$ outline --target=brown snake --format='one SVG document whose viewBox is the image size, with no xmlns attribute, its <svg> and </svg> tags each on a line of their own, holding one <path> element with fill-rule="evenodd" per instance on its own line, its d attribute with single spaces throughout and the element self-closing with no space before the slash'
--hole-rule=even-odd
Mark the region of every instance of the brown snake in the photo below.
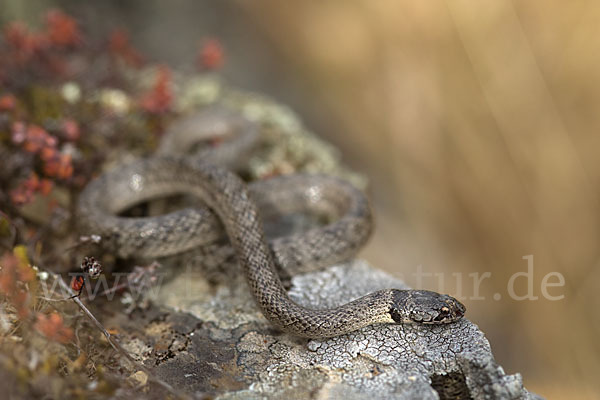
<svg viewBox="0 0 600 400">
<path fill-rule="evenodd" d="M 342 180 L 321 175 L 293 175 L 279 177 L 246 185 L 238 176 L 218 164 L 237 169 L 242 165 L 258 136 L 257 126 L 234 112 L 219 108 L 211 108 L 175 124 L 160 146 L 158 155 L 116 168 L 91 182 L 81 194 L 77 211 L 84 232 L 101 235 L 105 244 L 119 256 L 161 257 L 181 252 L 218 239 L 224 229 L 244 270 L 251 291 L 266 318 L 284 331 L 300 336 L 314 338 L 337 336 L 376 323 L 413 323 L 436 324 L 449 323 L 462 318 L 466 308 L 454 298 L 431 291 L 387 289 L 374 292 L 336 308 L 319 310 L 302 307 L 289 298 L 277 272 L 276 263 L 282 269 L 294 272 L 313 269 L 345 260 L 355 254 L 368 238 L 371 230 L 371 214 L 368 202 L 361 192 Z M 259 210 L 275 209 L 283 213 L 301 208 L 335 217 L 335 221 L 321 227 L 267 242 L 263 230 Z M 141 201 L 176 193 L 191 194 L 201 199 L 209 208 L 187 208 L 156 217 L 136 218 L 121 217 L 116 214 Z M 175 155 L 191 148 L 204 137 L 224 136 L 224 142 L 211 149 L 202 148 L 191 155 Z"/>
</svg>

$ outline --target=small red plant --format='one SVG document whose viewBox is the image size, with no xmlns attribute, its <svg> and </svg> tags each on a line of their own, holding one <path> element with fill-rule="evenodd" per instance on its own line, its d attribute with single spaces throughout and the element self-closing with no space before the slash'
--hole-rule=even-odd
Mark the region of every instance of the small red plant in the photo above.
<svg viewBox="0 0 600 400">
<path fill-rule="evenodd" d="M 13 95 L 9 94 L 5 94 L 5 95 L 0 96 L 0 112 L 8 111 L 12 111 L 15 107 L 16 103 L 16 99 Z"/>
<path fill-rule="evenodd" d="M 70 298 L 72 298 L 80 296 L 85 286 L 85 278 L 86 276 L 92 279 L 97 279 L 102 273 L 102 265 L 93 257 L 84 257 L 80 266 L 83 272 L 83 275 L 78 275 L 74 276 L 71 282 L 70 287 L 75 291 L 78 293 Z"/>
<path fill-rule="evenodd" d="M 47 12 L 45 19 L 47 30 L 46 37 L 51 44 L 60 47 L 76 46 L 82 43 L 82 36 L 76 21 L 71 17 L 59 10 L 51 10 Z"/>
<path fill-rule="evenodd" d="M 78 122 L 72 119 L 64 119 L 61 125 L 61 133 L 63 138 L 69 141 L 77 141 L 80 136 L 80 130 Z"/>
<path fill-rule="evenodd" d="M 63 317 L 55 311 L 48 315 L 38 313 L 35 327 L 37 330 L 49 339 L 65 344 L 72 340 L 73 336 L 73 330 L 64 324 Z"/>
<path fill-rule="evenodd" d="M 22 205 L 31 202 L 35 194 L 38 193 L 45 195 L 49 194 L 53 187 L 53 182 L 47 179 L 41 179 L 34 173 L 32 173 L 27 179 L 23 181 L 14 189 L 10 193 L 11 200 L 16 205 Z"/>
<path fill-rule="evenodd" d="M 143 96 L 140 102 L 140 106 L 146 111 L 150 113 L 157 114 L 166 112 L 170 110 L 171 105 L 173 98 L 173 94 L 171 84 L 171 72 L 169 68 L 163 65 L 159 67 L 153 88 Z"/>
<path fill-rule="evenodd" d="M 43 35 L 30 32 L 26 25 L 19 21 L 9 23 L 6 25 L 3 31 L 4 40 L 9 47 L 11 59 L 17 66 L 21 66 L 29 62 L 42 48 L 46 47 L 46 40 Z"/>
<path fill-rule="evenodd" d="M 58 154 L 58 153 L 47 159 L 43 167 L 43 171 L 48 177 L 61 179 L 64 180 L 70 179 L 73 174 L 72 158 L 70 154 Z"/>
<path fill-rule="evenodd" d="M 29 315 L 33 300 L 30 294 L 30 289 L 36 284 L 36 274 L 29 264 L 24 246 L 16 246 L 12 253 L 6 251 L 0 258 L 0 295 L 4 295 L 6 298 L 15 308 L 19 317 L 23 318 Z"/>
<path fill-rule="evenodd" d="M 34 124 L 30 125 L 23 131 L 23 124 L 18 122 L 13 125 L 13 140 L 16 144 L 20 140 L 22 132 L 25 134 L 22 141 L 23 148 L 28 152 L 33 153 L 39 153 L 45 149 L 54 149 L 57 144 L 57 139 L 39 126 Z"/>
<path fill-rule="evenodd" d="M 224 51 L 222 46 L 220 42 L 216 39 L 212 38 L 204 39 L 199 51 L 197 60 L 198 66 L 201 70 L 212 70 L 219 69 L 223 65 L 224 61 Z"/>
<path fill-rule="evenodd" d="M 143 65 L 143 58 L 140 52 L 134 48 L 131 44 L 129 35 L 127 31 L 123 29 L 116 29 L 110 34 L 109 41 L 109 52 L 117 58 L 122 59 L 125 63 L 137 69 Z"/>
<path fill-rule="evenodd" d="M 27 152 L 38 155 L 42 163 L 42 170 L 44 177 L 40 179 L 36 173 L 32 172 L 28 178 L 11 191 L 11 199 L 13 203 L 18 205 L 25 204 L 31 201 L 37 192 L 45 195 L 49 193 L 53 186 L 53 182 L 45 178 L 68 180 L 72 177 L 74 169 L 72 162 L 72 158 L 70 154 L 60 152 L 57 147 L 58 139 L 39 126 L 34 124 L 26 125 L 22 122 L 18 121 L 13 123 L 11 139 L 14 144 L 19 145 Z M 66 125 L 63 124 L 64 134 L 76 138 L 79 134 L 78 125 L 73 121 L 66 121 Z"/>
</svg>

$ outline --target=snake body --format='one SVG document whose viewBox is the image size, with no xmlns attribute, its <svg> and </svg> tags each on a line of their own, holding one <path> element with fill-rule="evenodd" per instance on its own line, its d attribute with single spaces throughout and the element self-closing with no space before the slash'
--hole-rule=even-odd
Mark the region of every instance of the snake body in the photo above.
<svg viewBox="0 0 600 400">
<path fill-rule="evenodd" d="M 342 180 L 322 175 L 295 175 L 275 178 L 248 185 L 229 169 L 216 164 L 224 161 L 234 169 L 244 157 L 241 153 L 251 150 L 257 135 L 257 127 L 234 112 L 221 109 L 209 109 L 176 125 L 173 133 L 167 135 L 156 156 L 136 161 L 108 172 L 88 184 L 80 196 L 78 213 L 83 231 L 101 235 L 105 244 L 120 256 L 160 257 L 184 251 L 217 239 L 225 232 L 245 273 L 250 289 L 265 317 L 282 330 L 302 337 L 319 338 L 341 335 L 374 323 L 414 323 L 437 324 L 453 322 L 461 318 L 466 310 L 455 298 L 430 291 L 387 289 L 374 292 L 336 308 L 320 310 L 306 308 L 297 304 L 290 299 L 279 277 L 278 268 L 296 273 L 328 265 L 351 257 L 369 237 L 372 225 L 369 203 L 361 192 Z M 284 212 L 301 209 L 328 215 L 333 221 L 326 225 L 303 233 L 266 241 L 259 210 Z M 187 193 L 200 198 L 208 208 L 187 208 L 156 217 L 138 218 L 119 217 L 117 213 L 141 201 L 175 193 Z M 222 143 L 209 151 L 202 149 L 191 155 L 172 155 L 192 147 L 197 138 L 215 134 L 227 137 Z"/>
</svg>

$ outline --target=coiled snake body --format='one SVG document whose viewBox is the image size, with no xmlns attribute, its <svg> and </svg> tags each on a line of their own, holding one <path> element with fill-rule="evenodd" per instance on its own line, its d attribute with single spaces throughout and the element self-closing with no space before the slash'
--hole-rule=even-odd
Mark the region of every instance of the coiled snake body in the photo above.
<svg viewBox="0 0 600 400">
<path fill-rule="evenodd" d="M 415 323 L 436 324 L 452 322 L 462 318 L 465 307 L 453 297 L 423 290 L 407 290 L 389 289 L 377 291 L 336 308 L 319 310 L 302 307 L 289 298 L 281 282 L 277 268 L 294 272 L 311 270 L 350 258 L 364 243 L 371 231 L 371 216 L 368 202 L 361 192 L 341 180 L 321 175 L 295 175 L 275 178 L 247 185 L 236 175 L 218 164 L 225 162 L 231 169 L 239 166 L 256 141 L 257 127 L 237 114 L 220 108 L 210 108 L 195 116 L 176 124 L 161 145 L 157 156 L 140 160 L 108 172 L 90 183 L 81 194 L 77 211 L 84 232 L 102 235 L 104 244 L 123 257 L 135 256 L 156 257 L 178 253 L 217 239 L 224 229 L 245 272 L 250 289 L 265 317 L 283 330 L 299 336 L 314 338 L 337 336 L 374 323 Z M 300 208 L 333 216 L 336 220 L 325 226 L 267 242 L 264 235 L 257 203 L 262 211 L 276 208 L 281 212 Z M 157 217 L 139 218 L 118 217 L 117 213 L 141 201 L 175 193 L 188 193 L 201 198 L 209 208 L 188 208 Z M 202 136 L 227 136 L 223 143 L 209 151 L 202 149 L 192 156 L 172 155 L 192 147 Z"/>
</svg>

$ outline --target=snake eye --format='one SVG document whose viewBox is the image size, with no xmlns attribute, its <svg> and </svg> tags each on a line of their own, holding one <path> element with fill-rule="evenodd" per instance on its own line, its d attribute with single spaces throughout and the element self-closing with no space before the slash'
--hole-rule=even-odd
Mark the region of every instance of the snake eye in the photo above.
<svg viewBox="0 0 600 400">
<path fill-rule="evenodd" d="M 449 307 L 445 306 L 441 307 L 438 314 L 434 319 L 434 321 L 439 322 L 445 321 L 449 316 L 450 315 L 450 311 Z"/>
</svg>

